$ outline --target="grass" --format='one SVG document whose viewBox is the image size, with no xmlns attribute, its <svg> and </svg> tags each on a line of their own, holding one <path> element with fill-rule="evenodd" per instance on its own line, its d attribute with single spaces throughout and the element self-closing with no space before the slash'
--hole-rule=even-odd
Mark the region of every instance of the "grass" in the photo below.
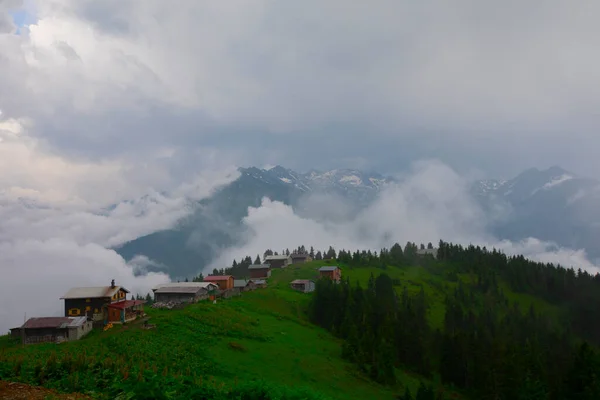
<svg viewBox="0 0 600 400">
<path fill-rule="evenodd" d="M 156 329 L 145 330 L 137 323 L 112 328 L 106 332 L 95 331 L 80 341 L 60 344 L 42 344 L 23 347 L 9 337 L 0 337 L 0 378 L 18 380 L 64 391 L 76 391 L 102 398 L 102 388 L 120 381 L 128 382 L 135 377 L 148 376 L 164 380 L 169 379 L 179 383 L 188 378 L 195 384 L 232 387 L 259 382 L 280 387 L 304 388 L 332 399 L 393 399 L 407 387 L 415 393 L 421 378 L 398 370 L 399 385 L 394 388 L 383 387 L 370 381 L 358 372 L 357 367 L 341 359 L 341 342 L 324 330 L 311 324 L 306 318 L 305 309 L 311 295 L 289 289 L 289 282 L 295 279 L 318 279 L 317 267 L 333 264 L 326 261 L 315 261 L 274 271 L 267 288 L 245 293 L 241 296 L 217 302 L 203 302 L 178 310 L 146 309 Z M 369 277 L 384 272 L 401 283 L 395 287 L 400 294 L 404 285 L 411 294 L 424 290 L 429 303 L 428 316 L 433 328 L 443 325 L 445 295 L 457 285 L 444 277 L 444 271 L 424 267 L 386 268 L 352 268 L 342 265 L 343 276 L 366 287 Z M 503 288 L 510 301 L 516 301 L 526 310 L 532 303 L 539 312 L 557 313 L 557 309 L 534 297 L 513 293 Z M 84 371 L 79 374 L 66 374 L 38 379 L 40 368 L 53 359 L 70 367 L 72 371 Z M 281 398 L 317 398 L 298 394 Z M 458 276 L 463 282 L 473 278 L 468 276 Z"/>
<path fill-rule="evenodd" d="M 398 392 L 372 383 L 358 374 L 355 367 L 340 358 L 340 343 L 327 332 L 310 324 L 302 313 L 309 296 L 284 287 L 258 290 L 239 297 L 218 302 L 203 302 L 178 310 L 147 310 L 156 329 L 144 330 L 138 325 L 117 326 L 105 332 L 95 331 L 80 341 L 60 344 L 41 344 L 22 347 L 9 337 L 0 337 L 0 364 L 10 365 L 11 371 L 17 363 L 22 363 L 22 369 L 30 372 L 20 374 L 18 380 L 36 383 L 32 371 L 39 364 L 55 356 L 59 361 L 84 356 L 86 364 L 103 363 L 119 365 L 117 369 L 123 376 L 134 375 L 135 370 L 143 369 L 158 375 L 195 376 L 201 379 L 214 379 L 216 383 L 233 387 L 241 383 L 262 380 L 272 384 L 294 387 L 306 387 L 333 399 L 362 399 L 366 398 L 393 399 Z M 43 381 L 44 386 L 61 390 L 67 387 L 62 378 Z M 407 376 L 405 381 L 414 391 L 419 380 Z M 81 392 L 89 391 L 92 385 L 82 382 L 76 389 Z"/>
</svg>

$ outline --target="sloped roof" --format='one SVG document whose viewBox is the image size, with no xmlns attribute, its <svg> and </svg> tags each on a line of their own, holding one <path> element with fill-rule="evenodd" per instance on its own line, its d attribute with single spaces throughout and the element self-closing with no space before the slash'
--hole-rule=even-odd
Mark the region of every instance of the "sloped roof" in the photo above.
<svg viewBox="0 0 600 400">
<path fill-rule="evenodd" d="M 181 287 L 200 288 L 209 289 L 210 286 L 216 286 L 214 283 L 210 282 L 171 282 L 167 283 L 159 284 L 151 290 L 155 291 L 161 288 Z"/>
<path fill-rule="evenodd" d="M 337 266 L 324 266 L 320 268 L 319 269 L 320 272 L 325 272 L 334 271 L 340 268 Z"/>
<path fill-rule="evenodd" d="M 311 280 L 301 279 L 297 279 L 293 281 L 292 280 L 291 284 L 305 284 L 313 282 Z"/>
<path fill-rule="evenodd" d="M 113 308 L 120 309 L 124 309 L 128 308 L 145 303 L 145 301 L 141 300 L 124 300 L 122 301 L 121 301 L 109 304 L 108 307 Z"/>
<path fill-rule="evenodd" d="M 265 258 L 265 261 L 272 260 L 284 260 L 289 258 L 291 256 L 281 255 L 270 255 Z"/>
<path fill-rule="evenodd" d="M 245 287 L 248 283 L 253 282 L 255 282 L 252 280 L 234 280 L 234 287 Z"/>
<path fill-rule="evenodd" d="M 92 298 L 100 298 L 111 297 L 121 289 L 128 293 L 130 292 L 123 287 L 119 286 L 112 288 L 109 286 L 103 286 L 99 287 L 80 287 L 71 289 L 64 295 L 59 299 L 69 299 Z"/>
<path fill-rule="evenodd" d="M 257 285 L 259 285 L 266 284 L 266 280 L 262 279 L 256 279 L 252 281 Z"/>
<path fill-rule="evenodd" d="M 292 256 L 290 257 L 295 258 L 308 258 L 309 256 L 309 254 L 307 253 L 295 253 L 290 255 Z"/>
<path fill-rule="evenodd" d="M 206 287 L 196 286 L 165 286 L 154 290 L 154 293 L 162 294 L 165 293 L 181 293 L 194 294 L 206 289 Z"/>
<path fill-rule="evenodd" d="M 270 269 L 270 265 L 268 264 L 253 264 L 255 265 L 251 265 L 247 268 L 250 270 L 268 269 Z"/>
<path fill-rule="evenodd" d="M 223 281 L 228 280 L 234 276 L 228 275 L 225 276 L 208 276 L 204 278 L 205 283 L 206 282 L 217 281 Z"/>
<path fill-rule="evenodd" d="M 87 321 L 87 317 L 41 317 L 37 318 L 31 318 L 23 324 L 22 328 L 29 329 L 52 328 L 63 328 L 80 326 Z"/>
</svg>

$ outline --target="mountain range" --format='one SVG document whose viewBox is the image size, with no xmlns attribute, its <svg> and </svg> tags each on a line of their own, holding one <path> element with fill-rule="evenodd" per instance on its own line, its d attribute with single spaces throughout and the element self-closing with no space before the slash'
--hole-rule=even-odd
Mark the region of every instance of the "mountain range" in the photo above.
<svg viewBox="0 0 600 400">
<path fill-rule="evenodd" d="M 159 268 L 167 268 L 173 278 L 190 277 L 214 260 L 221 250 L 244 241 L 244 227 L 241 221 L 247 215 L 248 207 L 259 207 L 263 197 L 290 205 L 298 215 L 309 218 L 343 220 L 369 205 L 387 184 L 397 182 L 394 178 L 375 173 L 349 169 L 338 169 L 324 172 L 315 170 L 299 173 L 279 166 L 270 169 L 240 168 L 239 178 L 215 192 L 212 196 L 191 205 L 193 212 L 179 221 L 175 227 L 150 234 L 126 243 L 115 250 L 127 260 L 141 254 L 156 262 Z M 592 259 L 600 259 L 600 182 L 571 173 L 559 167 L 552 167 L 546 170 L 530 169 L 509 180 L 480 180 L 471 184 L 471 193 L 488 215 L 491 233 L 500 239 L 519 240 L 531 237 L 554 242 L 558 245 L 573 248 L 584 248 Z M 319 193 L 343 199 L 344 208 L 322 215 L 314 205 Z"/>
</svg>

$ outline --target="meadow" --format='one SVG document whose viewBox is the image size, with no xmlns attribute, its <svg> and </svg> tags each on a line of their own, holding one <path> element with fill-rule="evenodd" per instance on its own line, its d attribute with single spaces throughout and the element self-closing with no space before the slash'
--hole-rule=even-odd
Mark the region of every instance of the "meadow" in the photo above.
<svg viewBox="0 0 600 400">
<path fill-rule="evenodd" d="M 8 336 L 0 337 L 0 379 L 43 386 L 67 393 L 76 392 L 87 394 L 95 398 L 146 399 L 302 399 L 394 399 L 408 389 L 415 393 L 421 381 L 439 386 L 434 377 L 433 382 L 403 371 L 397 371 L 398 383 L 392 387 L 379 385 L 366 378 L 356 367 L 341 358 L 341 342 L 325 330 L 310 323 L 307 318 L 306 310 L 311 294 L 299 293 L 289 288 L 289 282 L 295 279 L 316 279 L 318 266 L 335 264 L 330 261 L 314 261 L 274 271 L 267 288 L 245 293 L 241 296 L 216 302 L 201 302 L 179 310 L 145 309 L 156 329 L 146 330 L 138 323 L 115 327 L 105 332 L 95 331 L 80 341 L 60 344 L 41 344 L 22 347 L 18 342 Z M 424 289 L 428 302 L 428 318 L 433 327 L 443 324 L 445 295 L 458 285 L 440 271 L 418 267 L 366 268 L 342 266 L 344 277 L 365 287 L 371 275 L 383 272 L 399 282 L 398 293 L 405 286 L 412 294 Z M 551 312 L 557 312 L 551 306 L 534 297 L 508 293 L 524 307 L 534 304 Z M 465 274 L 457 278 L 467 281 L 472 278 Z"/>
</svg>

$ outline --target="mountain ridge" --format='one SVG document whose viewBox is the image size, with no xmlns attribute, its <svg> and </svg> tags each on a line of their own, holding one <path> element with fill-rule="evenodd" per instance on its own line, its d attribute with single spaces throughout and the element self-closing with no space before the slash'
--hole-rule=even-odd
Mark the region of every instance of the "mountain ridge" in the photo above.
<svg viewBox="0 0 600 400">
<path fill-rule="evenodd" d="M 242 243 L 246 232 L 242 220 L 247 214 L 249 207 L 260 207 L 263 197 L 289 205 L 302 217 L 320 219 L 327 216 L 311 215 L 310 207 L 304 200 L 314 194 L 334 195 L 344 200 L 349 208 L 348 214 L 359 212 L 373 202 L 387 185 L 397 182 L 394 178 L 377 173 L 369 173 L 354 169 L 312 170 L 302 173 L 278 165 L 271 168 L 239 167 L 240 177 L 218 190 L 210 197 L 190 204 L 192 213 L 178 221 L 177 226 L 137 238 L 114 249 L 128 261 L 137 255 L 144 255 L 162 265 L 168 265 L 172 277 L 190 277 L 209 264 L 223 249 Z M 491 233 L 500 239 L 518 241 L 533 237 L 565 247 L 576 249 L 583 248 L 593 259 L 600 258 L 600 208 L 597 201 L 600 197 L 600 182 L 574 174 L 556 165 L 544 170 L 531 168 L 509 180 L 493 179 L 474 181 L 470 187 L 471 193 L 488 216 Z"/>
</svg>

